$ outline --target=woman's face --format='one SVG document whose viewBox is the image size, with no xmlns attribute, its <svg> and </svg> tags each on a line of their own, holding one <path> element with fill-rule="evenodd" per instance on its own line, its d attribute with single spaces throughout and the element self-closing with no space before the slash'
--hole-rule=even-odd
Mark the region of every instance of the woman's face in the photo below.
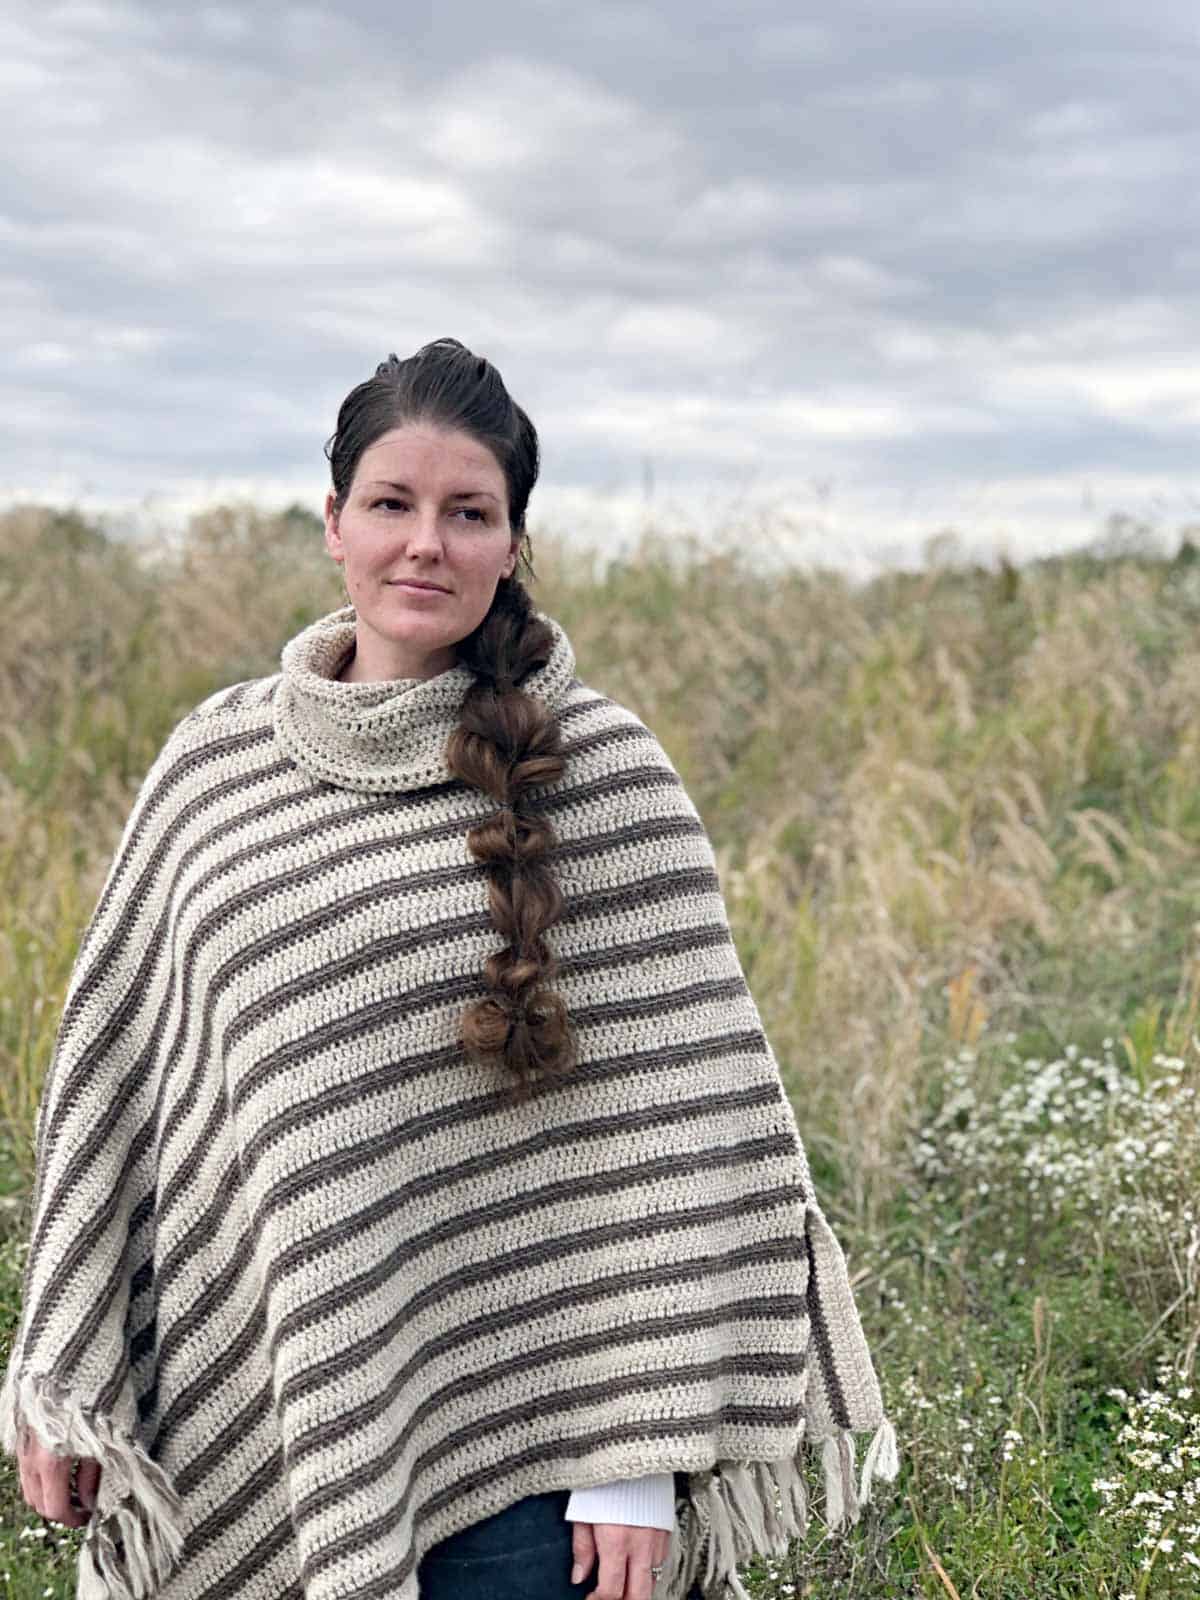
<svg viewBox="0 0 1200 1600">
<path fill-rule="evenodd" d="M 343 511 L 335 518 L 332 491 L 326 496 L 325 541 L 334 560 L 343 565 L 346 588 L 357 613 L 356 655 L 341 677 L 349 682 L 399 677 L 431 677 L 455 665 L 455 645 L 478 625 L 490 607 L 499 579 L 514 571 L 521 538 L 509 530 L 506 476 L 491 451 L 464 432 L 415 422 L 392 429 L 362 453 Z M 438 584 L 437 592 L 408 589 L 399 584 L 406 577 Z"/>
</svg>

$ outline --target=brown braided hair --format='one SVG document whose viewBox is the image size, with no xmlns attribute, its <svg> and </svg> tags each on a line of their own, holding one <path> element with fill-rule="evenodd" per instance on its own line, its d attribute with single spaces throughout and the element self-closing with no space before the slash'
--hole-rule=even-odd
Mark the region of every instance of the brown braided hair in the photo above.
<svg viewBox="0 0 1200 1600">
<path fill-rule="evenodd" d="M 461 1040 L 471 1060 L 513 1073 L 514 1103 L 527 1100 L 535 1075 L 565 1078 L 577 1061 L 577 1039 L 564 1001 L 552 988 L 558 962 L 543 935 L 560 917 L 564 899 L 551 865 L 558 837 L 528 791 L 559 779 L 564 769 L 560 724 L 545 703 L 519 688 L 526 675 L 549 659 L 554 635 L 537 616 L 529 591 L 515 573 L 499 580 L 491 607 L 477 627 L 457 644 L 458 658 L 475 674 L 445 753 L 451 773 L 495 801 L 499 809 L 467 831 L 467 846 L 487 873 L 489 909 L 495 929 L 509 942 L 483 964 L 490 992 L 466 1005 L 461 1021 Z M 512 400 L 495 366 L 454 339 L 442 337 L 401 362 L 394 353 L 346 396 L 325 450 L 332 472 L 335 516 L 343 509 L 362 453 L 391 428 L 417 422 L 464 431 L 492 452 L 507 479 L 509 527 L 522 535 L 520 558 L 533 578 L 524 514 L 539 469 L 538 435 L 526 413 Z"/>
</svg>

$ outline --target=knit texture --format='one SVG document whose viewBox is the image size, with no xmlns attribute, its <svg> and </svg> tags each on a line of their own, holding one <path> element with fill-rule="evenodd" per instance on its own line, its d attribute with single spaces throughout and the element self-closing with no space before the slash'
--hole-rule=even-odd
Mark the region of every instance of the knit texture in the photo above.
<svg viewBox="0 0 1200 1600">
<path fill-rule="evenodd" d="M 662 1472 L 572 1490 L 564 1512 L 565 1520 L 633 1526 L 651 1526 L 669 1532 L 673 1529 L 675 1512 L 675 1484 L 673 1472 Z"/>
<path fill-rule="evenodd" d="M 39 1110 L 35 1191 L 22 1312 L 0 1397 L 3 1443 L 11 1453 L 25 1424 L 62 1453 L 96 1456 L 104 1471 L 80 1559 L 80 1595 L 173 1600 L 418 1600 L 417 1563 L 436 1542 L 530 1494 L 673 1470 L 685 1485 L 657 1598 L 745 1596 L 736 1568 L 756 1554 L 782 1554 L 809 1516 L 802 1444 L 820 1451 L 830 1526 L 856 1519 L 874 1476 L 895 1477 L 899 1462 L 840 1248 L 815 1198 L 802 1140 L 731 937 L 710 841 L 676 771 L 654 735 L 633 713 L 579 681 L 568 637 L 553 619 L 554 652 L 521 686 L 557 712 L 567 753 L 563 778 L 532 793 L 556 829 L 564 911 L 547 936 L 561 963 L 556 982 L 577 1027 L 581 1063 L 566 1082 L 541 1081 L 525 1106 L 511 1106 L 509 1074 L 472 1065 L 458 1041 L 462 1009 L 487 991 L 483 961 L 502 946 L 465 833 L 495 806 L 448 773 L 443 752 L 471 676 L 461 665 L 432 678 L 350 685 L 334 681 L 354 639 L 354 611 L 342 607 L 286 644 L 278 673 L 217 691 L 175 726 L 140 788 L 76 958 Z M 856 1487 L 853 1431 L 874 1432 Z"/>
</svg>

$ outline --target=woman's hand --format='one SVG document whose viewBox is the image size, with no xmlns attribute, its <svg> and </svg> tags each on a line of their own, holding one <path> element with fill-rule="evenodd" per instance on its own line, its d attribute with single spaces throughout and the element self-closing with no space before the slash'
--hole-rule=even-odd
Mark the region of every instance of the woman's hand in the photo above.
<svg viewBox="0 0 1200 1600">
<path fill-rule="evenodd" d="M 86 1524 L 94 1507 L 100 1479 L 100 1464 L 92 1458 L 80 1458 L 76 1482 L 78 1498 L 85 1509 L 77 1510 L 70 1504 L 70 1479 L 72 1458 L 56 1455 L 42 1444 L 32 1430 L 26 1429 L 18 1447 L 18 1462 L 22 1493 L 28 1504 L 42 1516 L 69 1527 L 80 1527 Z"/>
<path fill-rule="evenodd" d="M 572 1582 L 582 1582 L 587 1578 L 597 1553 L 600 1561 L 596 1585 L 583 1600 L 650 1600 L 655 1581 L 649 1567 L 665 1563 L 671 1535 L 664 1529 L 613 1524 L 592 1524 L 575 1520 L 574 1525 Z"/>
</svg>

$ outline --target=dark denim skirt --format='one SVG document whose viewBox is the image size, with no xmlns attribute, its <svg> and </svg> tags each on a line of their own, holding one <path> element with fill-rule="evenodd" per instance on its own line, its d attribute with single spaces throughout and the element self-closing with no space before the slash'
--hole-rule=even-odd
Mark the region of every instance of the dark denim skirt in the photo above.
<svg viewBox="0 0 1200 1600">
<path fill-rule="evenodd" d="M 573 1524 L 564 1518 L 571 1491 L 565 1489 L 529 1496 L 437 1543 L 422 1559 L 418 1571 L 421 1600 L 582 1600 L 598 1583 L 598 1561 L 594 1560 L 587 1578 L 581 1584 L 571 1584 Z M 699 1587 L 692 1588 L 687 1600 L 700 1600 Z"/>
</svg>

